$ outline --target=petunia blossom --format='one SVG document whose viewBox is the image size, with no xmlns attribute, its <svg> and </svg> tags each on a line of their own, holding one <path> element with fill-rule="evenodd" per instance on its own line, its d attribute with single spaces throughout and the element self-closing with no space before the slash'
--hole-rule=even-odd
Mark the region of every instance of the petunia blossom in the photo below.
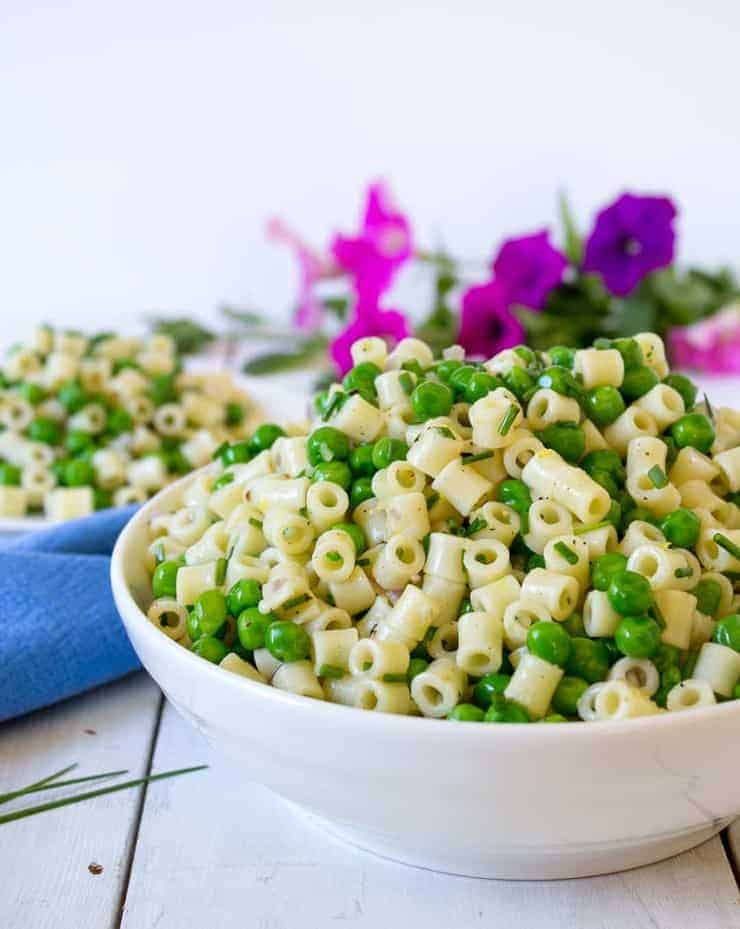
<svg viewBox="0 0 740 929">
<path fill-rule="evenodd" d="M 713 316 L 686 327 L 675 327 L 668 332 L 668 346 L 673 364 L 680 367 L 716 374 L 740 374 L 740 303 L 735 303 L 728 306 Z"/>
<path fill-rule="evenodd" d="M 541 230 L 529 235 L 508 240 L 501 246 L 493 266 L 496 279 L 506 288 L 510 301 L 535 310 L 542 309 L 550 291 L 561 283 L 567 264 L 566 258 L 550 244 L 548 230 Z"/>
<path fill-rule="evenodd" d="M 293 250 L 299 265 L 299 289 L 294 320 L 297 326 L 304 331 L 314 331 L 320 328 L 324 319 L 324 307 L 316 295 L 316 286 L 322 279 L 332 276 L 336 270 L 333 265 L 333 261 L 329 257 L 323 258 L 314 250 L 293 230 L 278 218 L 273 218 L 267 224 L 266 231 L 269 239 L 287 245 Z"/>
<path fill-rule="evenodd" d="M 396 343 L 410 334 L 409 326 L 403 314 L 396 310 L 384 310 L 375 305 L 363 305 L 359 303 L 355 309 L 355 316 L 348 326 L 331 343 L 331 355 L 340 374 L 344 375 L 353 365 L 350 349 L 355 340 L 372 336 L 379 336 Z"/>
<path fill-rule="evenodd" d="M 361 229 L 356 236 L 350 237 L 337 234 L 331 243 L 331 252 L 338 265 L 353 277 L 356 292 L 370 303 L 380 297 L 388 288 L 398 270 L 412 255 L 412 239 L 410 223 L 405 215 L 394 205 L 387 187 L 381 180 L 369 185 Z"/>
<path fill-rule="evenodd" d="M 586 244 L 583 270 L 600 273 L 608 289 L 613 295 L 624 296 L 630 293 L 648 273 L 671 264 L 674 256 L 675 234 L 673 224 L 677 211 L 672 201 L 667 197 L 641 196 L 625 193 L 597 214 L 596 222 Z"/>
<path fill-rule="evenodd" d="M 462 297 L 461 326 L 457 340 L 469 354 L 490 357 L 503 349 L 517 345 L 523 341 L 524 333 L 523 326 L 511 312 L 510 307 L 512 302 L 506 289 L 500 281 L 493 279 L 483 284 L 471 286 Z"/>
</svg>

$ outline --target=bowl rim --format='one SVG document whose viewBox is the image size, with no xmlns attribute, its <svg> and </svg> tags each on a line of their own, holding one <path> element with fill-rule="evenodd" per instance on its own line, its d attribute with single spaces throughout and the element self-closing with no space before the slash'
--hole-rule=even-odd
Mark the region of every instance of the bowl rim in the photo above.
<svg viewBox="0 0 740 929">
<path fill-rule="evenodd" d="M 420 716 L 370 712 L 346 705 L 301 696 L 229 672 L 195 654 L 164 634 L 151 623 L 134 598 L 126 577 L 130 541 L 142 523 L 146 522 L 154 512 L 161 512 L 163 502 L 209 468 L 209 464 L 166 486 L 136 511 L 118 536 L 111 556 L 110 579 L 116 607 L 126 629 L 128 622 L 138 622 L 142 628 L 138 631 L 147 638 L 155 649 L 167 649 L 172 661 L 180 663 L 185 673 L 205 675 L 231 689 L 270 703 L 274 701 L 304 713 L 340 714 L 340 718 L 355 719 L 355 725 L 375 730 L 379 727 L 397 730 L 401 732 L 426 734 L 450 732 L 440 738 L 472 738 L 483 729 L 489 738 L 512 738 L 529 739 L 556 738 L 558 733 L 574 733 L 566 738 L 593 738 L 640 733 L 647 735 L 657 729 L 685 727 L 709 718 L 737 716 L 740 723 L 740 700 L 730 700 L 710 706 L 614 721 L 596 721 L 575 725 L 518 723 L 496 726 L 436 725 L 447 720 Z"/>
</svg>

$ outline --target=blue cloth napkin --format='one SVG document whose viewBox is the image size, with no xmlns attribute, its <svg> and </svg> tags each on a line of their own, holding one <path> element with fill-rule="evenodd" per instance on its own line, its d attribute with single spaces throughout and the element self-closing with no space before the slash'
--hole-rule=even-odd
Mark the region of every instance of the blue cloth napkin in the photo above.
<svg viewBox="0 0 740 929">
<path fill-rule="evenodd" d="M 22 537 L 0 550 L 0 721 L 15 717 L 82 692 L 122 676 L 140 667 L 115 607 L 110 586 L 110 556 L 117 537 L 136 507 L 107 510 Z"/>
</svg>

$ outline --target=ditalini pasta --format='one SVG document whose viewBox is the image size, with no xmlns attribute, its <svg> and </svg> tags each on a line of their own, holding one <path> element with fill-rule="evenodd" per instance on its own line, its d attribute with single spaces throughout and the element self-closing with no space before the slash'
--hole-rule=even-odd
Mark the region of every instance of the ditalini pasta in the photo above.
<svg viewBox="0 0 740 929">
<path fill-rule="evenodd" d="M 154 593 L 147 617 L 170 638 L 228 671 L 290 692 L 369 710 L 472 722 L 511 723 L 621 720 L 701 707 L 740 697 L 740 620 L 737 587 L 740 576 L 740 446 L 718 422 L 731 423 L 731 413 L 696 404 L 696 389 L 685 376 L 669 373 L 660 337 L 647 332 L 633 339 L 601 340 L 588 350 L 539 353 L 520 345 L 482 363 L 466 361 L 461 348 L 447 349 L 439 362 L 419 340 L 405 339 L 389 354 L 382 339 L 362 339 L 351 348 L 355 367 L 316 400 L 317 420 L 302 434 L 258 431 L 251 440 L 209 449 L 200 432 L 217 424 L 217 412 L 207 396 L 156 407 L 165 431 L 196 418 L 186 446 L 194 461 L 211 460 L 184 487 L 177 510 L 152 518 L 146 560 Z M 119 488 L 134 475 L 148 493 L 167 478 L 162 469 L 144 457 L 123 470 L 107 448 L 94 452 L 101 483 Z M 17 437 L 29 420 L 23 396 L 13 393 L 0 443 L 6 457 L 21 455 Z M 46 494 L 43 457 L 35 456 L 24 485 L 0 487 L 4 508 L 18 507 L 13 493 Z M 141 401 L 129 407 L 147 430 L 152 411 Z M 122 370 L 130 389 L 140 372 Z M 69 378 L 69 361 L 54 366 Z"/>
<path fill-rule="evenodd" d="M 53 521 L 85 516 L 97 509 L 143 501 L 180 476 L 208 463 L 215 449 L 224 443 L 235 444 L 234 460 L 246 460 L 239 443 L 250 436 L 256 421 L 250 402 L 227 374 L 182 374 L 172 338 L 158 334 L 142 341 L 108 334 L 92 337 L 44 328 L 38 329 L 31 346 L 10 348 L 0 375 L 0 516 L 19 517 L 43 511 Z M 283 463 L 289 474 L 296 463 L 290 444 L 283 447 Z M 272 439 L 277 426 L 265 430 Z"/>
</svg>

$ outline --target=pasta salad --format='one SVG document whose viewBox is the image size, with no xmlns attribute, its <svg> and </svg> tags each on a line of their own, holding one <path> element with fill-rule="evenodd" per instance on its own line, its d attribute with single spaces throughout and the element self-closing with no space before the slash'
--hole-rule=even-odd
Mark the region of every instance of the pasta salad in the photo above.
<svg viewBox="0 0 740 929">
<path fill-rule="evenodd" d="M 697 402 L 697 387 L 685 376 L 669 372 L 662 341 L 656 334 L 645 333 L 576 350 L 558 346 L 543 354 L 520 345 L 481 363 L 469 361 L 458 346 L 447 348 L 439 361 L 419 339 L 404 339 L 391 353 L 380 338 L 361 339 L 352 347 L 353 369 L 317 399 L 315 423 L 260 427 L 249 440 L 220 446 L 211 463 L 184 487 L 178 510 L 151 518 L 147 556 L 153 595 L 148 620 L 181 645 L 230 672 L 297 694 L 371 710 L 472 722 L 513 723 L 612 720 L 685 710 L 740 696 L 740 413 Z"/>
<path fill-rule="evenodd" d="M 97 509 L 143 501 L 176 478 L 207 463 L 216 447 L 225 439 L 234 441 L 249 433 L 250 403 L 228 374 L 191 374 L 182 372 L 172 339 L 157 334 L 144 341 L 110 334 L 93 337 L 41 327 L 30 345 L 10 348 L 0 373 L 0 517 L 20 517 L 41 512 L 54 521 L 85 516 Z"/>
</svg>

